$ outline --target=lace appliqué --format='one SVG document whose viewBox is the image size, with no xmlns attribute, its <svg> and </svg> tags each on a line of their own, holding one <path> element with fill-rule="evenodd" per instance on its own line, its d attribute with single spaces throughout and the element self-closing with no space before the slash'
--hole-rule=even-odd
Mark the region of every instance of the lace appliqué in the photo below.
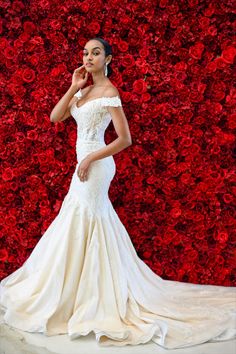
<svg viewBox="0 0 236 354">
<path fill-rule="evenodd" d="M 107 106 L 111 106 L 115 107 L 122 106 L 120 98 L 117 96 L 113 97 L 102 97 L 101 100 L 102 106 L 107 107 Z"/>
<path fill-rule="evenodd" d="M 72 105 L 71 110 L 71 114 L 74 118 L 76 120 L 78 129 L 77 132 L 79 140 L 88 140 L 93 141 L 104 142 L 104 137 L 105 131 L 109 124 L 112 118 L 111 114 L 108 112 L 107 107 L 111 106 L 115 107 L 122 106 L 121 100 L 117 95 L 112 97 L 99 97 L 88 101 L 81 105 L 82 106 L 77 107 L 76 102 Z M 81 91 L 79 90 L 74 96 L 81 98 Z"/>
</svg>

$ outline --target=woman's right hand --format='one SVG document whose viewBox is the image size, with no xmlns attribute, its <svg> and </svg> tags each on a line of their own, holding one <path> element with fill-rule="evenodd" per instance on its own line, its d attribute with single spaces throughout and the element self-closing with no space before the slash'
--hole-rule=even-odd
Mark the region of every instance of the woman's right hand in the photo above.
<svg viewBox="0 0 236 354">
<path fill-rule="evenodd" d="M 83 65 L 78 68 L 74 70 L 74 72 L 72 76 L 72 85 L 74 85 L 78 87 L 79 89 L 83 87 L 86 83 L 88 79 L 88 73 L 85 68 L 85 65 Z"/>
</svg>

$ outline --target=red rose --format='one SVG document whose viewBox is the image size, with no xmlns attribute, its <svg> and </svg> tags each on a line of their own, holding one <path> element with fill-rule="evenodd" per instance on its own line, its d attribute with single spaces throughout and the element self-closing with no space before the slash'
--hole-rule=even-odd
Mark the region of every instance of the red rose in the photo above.
<svg viewBox="0 0 236 354">
<path fill-rule="evenodd" d="M 34 81 L 35 77 L 35 73 L 34 70 L 33 70 L 29 68 L 25 68 L 27 69 L 23 69 L 22 73 L 22 77 L 23 81 L 27 82 L 28 83 Z"/>
<path fill-rule="evenodd" d="M 2 174 L 2 180 L 5 181 L 6 181 L 10 180 L 14 178 L 14 173 L 12 168 L 9 167 L 5 169 L 4 170 Z"/>
<path fill-rule="evenodd" d="M 221 56 L 224 61 L 229 64 L 233 64 L 234 60 L 234 58 L 236 55 L 236 47 L 230 46 L 228 47 L 222 51 L 222 55 Z"/>
<path fill-rule="evenodd" d="M 200 59 L 202 55 L 204 48 L 204 44 L 201 42 L 196 43 L 194 46 L 192 46 L 190 47 L 189 52 L 191 56 L 195 59 Z"/>
<path fill-rule="evenodd" d="M 8 257 L 8 253 L 7 249 L 3 248 L 5 249 L 0 249 L 0 261 L 3 262 L 7 261 Z"/>
</svg>

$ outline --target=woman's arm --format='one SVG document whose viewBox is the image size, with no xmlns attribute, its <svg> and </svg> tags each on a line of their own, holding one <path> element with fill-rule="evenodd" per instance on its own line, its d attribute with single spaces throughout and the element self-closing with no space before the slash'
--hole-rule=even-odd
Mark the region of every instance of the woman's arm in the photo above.
<svg viewBox="0 0 236 354">
<path fill-rule="evenodd" d="M 73 97 L 76 92 L 77 92 L 78 88 L 78 86 L 76 85 L 71 85 L 67 91 L 64 95 L 58 102 L 53 109 L 50 115 L 50 121 L 54 123 L 62 121 L 71 116 L 70 112 L 70 108 L 75 99 L 76 100 L 78 99 L 75 97 Z"/>
<path fill-rule="evenodd" d="M 50 121 L 55 123 L 64 120 L 69 117 L 71 116 L 70 111 L 70 109 L 72 105 L 77 99 L 77 97 L 73 97 L 77 90 L 81 88 L 86 84 L 88 77 L 88 73 L 85 68 L 85 65 L 83 65 L 78 68 L 74 70 L 72 77 L 72 81 L 71 85 L 68 90 L 65 94 L 56 105 L 53 109 L 50 115 Z"/>
</svg>

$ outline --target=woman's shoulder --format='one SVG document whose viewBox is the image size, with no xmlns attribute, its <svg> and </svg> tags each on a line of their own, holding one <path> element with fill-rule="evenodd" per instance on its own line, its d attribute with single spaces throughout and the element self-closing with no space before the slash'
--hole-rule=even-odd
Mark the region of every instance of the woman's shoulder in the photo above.
<svg viewBox="0 0 236 354">
<path fill-rule="evenodd" d="M 105 96 L 109 96 L 107 97 L 111 96 L 111 97 L 115 96 L 119 96 L 119 92 L 117 88 L 112 84 L 109 85 L 104 89 L 103 94 Z M 82 89 L 81 88 L 81 93 L 82 95 L 86 95 L 90 91 L 93 89 L 93 85 L 90 85 L 86 87 Z"/>
<path fill-rule="evenodd" d="M 113 85 L 109 85 L 106 89 L 104 93 L 105 96 L 111 97 L 115 96 L 119 96 L 119 92 L 117 88 Z"/>
</svg>

